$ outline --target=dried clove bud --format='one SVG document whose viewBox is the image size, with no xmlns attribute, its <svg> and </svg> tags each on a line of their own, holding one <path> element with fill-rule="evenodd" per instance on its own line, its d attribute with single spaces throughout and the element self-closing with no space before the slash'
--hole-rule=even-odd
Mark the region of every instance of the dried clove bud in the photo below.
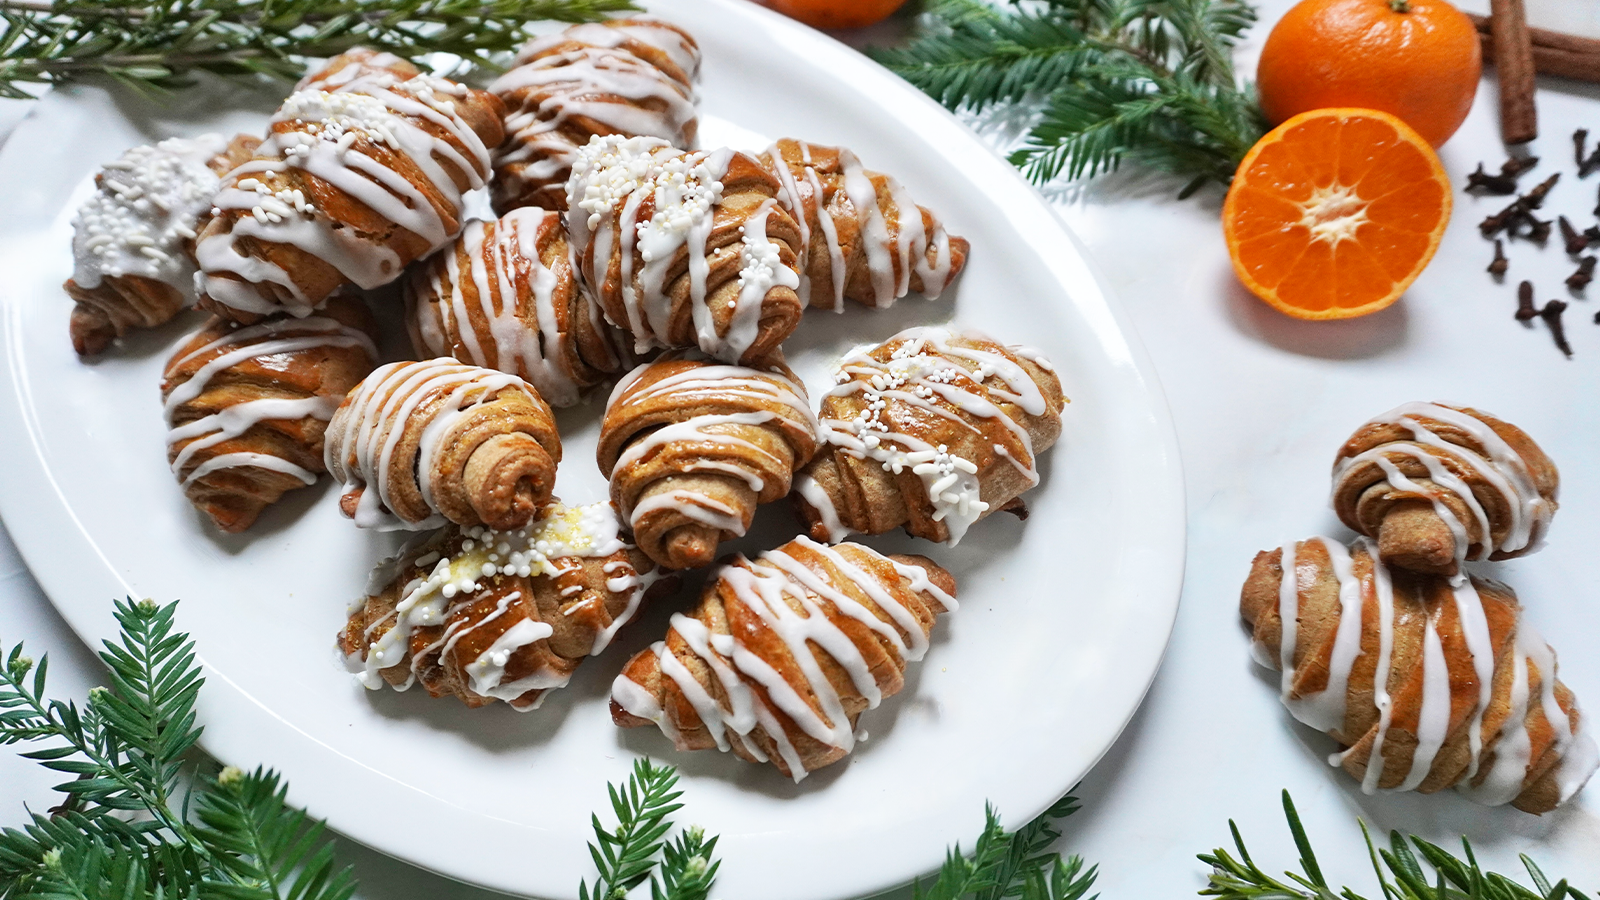
<svg viewBox="0 0 1600 900">
<path fill-rule="evenodd" d="M 1510 157 L 1502 164 L 1500 174 L 1503 177 L 1515 178 L 1524 172 L 1534 167 L 1539 161 L 1539 157 L 1529 156 L 1525 157 Z"/>
<path fill-rule="evenodd" d="M 1527 322 L 1539 315 L 1538 310 L 1534 307 L 1533 298 L 1534 292 L 1532 282 L 1524 280 L 1518 285 L 1518 308 L 1515 314 L 1515 320 L 1522 322 Z"/>
<path fill-rule="evenodd" d="M 1583 231 L 1582 234 L 1591 245 L 1596 244 L 1600 244 L 1600 226 L 1591 226 Z"/>
<path fill-rule="evenodd" d="M 1487 268 L 1488 273 L 1498 278 L 1503 277 L 1507 270 L 1508 265 L 1508 261 L 1504 254 L 1503 243 L 1500 239 L 1496 238 L 1494 242 L 1495 248 L 1495 254 L 1493 259 Z"/>
<path fill-rule="evenodd" d="M 1556 346 L 1569 358 L 1574 355 L 1565 335 L 1561 315 L 1567 308 L 1567 304 L 1560 300 L 1550 300 L 1538 314 L 1545 322 L 1551 333 Z"/>
<path fill-rule="evenodd" d="M 1591 255 L 1581 259 L 1577 270 L 1565 280 L 1565 284 L 1573 291 L 1583 291 L 1593 278 L 1597 260 L 1596 256 Z"/>
<path fill-rule="evenodd" d="M 1499 212 L 1488 217 L 1479 224 L 1480 231 L 1484 237 L 1492 237 L 1502 230 L 1513 229 L 1520 221 L 1530 227 L 1529 237 L 1541 243 L 1549 234 L 1549 223 L 1543 223 L 1542 228 L 1539 221 L 1531 216 L 1531 211 L 1540 207 L 1547 195 L 1559 178 L 1560 173 L 1555 173 L 1528 192 L 1518 198 Z"/>
<path fill-rule="evenodd" d="M 1572 136 L 1575 164 L 1581 168 L 1585 162 L 1586 154 L 1586 141 L 1588 134 L 1587 129 L 1580 128 L 1575 131 Z"/>
<path fill-rule="evenodd" d="M 1540 208 L 1545 198 L 1560 178 L 1560 172 L 1554 174 L 1536 186 L 1521 198 L 1525 203 L 1525 208 L 1530 210 Z M 1596 155 L 1600 160 L 1600 151 Z"/>
<path fill-rule="evenodd" d="M 1550 235 L 1553 223 L 1548 220 L 1541 220 L 1529 213 L 1525 212 L 1519 218 L 1521 224 L 1527 225 L 1527 231 L 1523 233 L 1517 232 L 1515 226 L 1510 233 L 1513 237 L 1521 236 L 1541 245 L 1547 242 Z"/>
<path fill-rule="evenodd" d="M 1563 215 L 1558 217 L 1560 231 L 1565 244 L 1566 253 L 1576 256 L 1588 248 L 1589 242 L 1587 236 L 1575 230 L 1568 219 Z"/>
<path fill-rule="evenodd" d="M 1488 194 L 1499 195 L 1509 195 L 1516 191 L 1517 185 L 1515 177 L 1510 177 L 1503 175 L 1491 175 L 1485 172 L 1483 164 L 1479 163 L 1478 169 L 1467 176 L 1466 190 L 1480 189 Z"/>
<path fill-rule="evenodd" d="M 1596 150 L 1578 164 L 1578 178 L 1585 178 L 1597 168 L 1600 168 L 1600 145 L 1597 145 Z"/>
</svg>

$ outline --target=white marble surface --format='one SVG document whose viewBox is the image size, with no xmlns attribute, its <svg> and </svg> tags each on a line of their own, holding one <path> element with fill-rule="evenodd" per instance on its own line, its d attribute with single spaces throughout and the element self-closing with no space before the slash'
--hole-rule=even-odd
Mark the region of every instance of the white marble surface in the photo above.
<svg viewBox="0 0 1600 900">
<path fill-rule="evenodd" d="M 1227 841 L 1227 818 L 1236 818 L 1265 868 L 1286 868 L 1295 857 L 1277 807 L 1280 788 L 1292 790 L 1329 876 L 1371 896 L 1376 890 L 1354 820 L 1361 815 L 1380 832 L 1399 827 L 1447 844 L 1468 833 L 1486 864 L 1512 874 L 1520 851 L 1591 894 L 1600 888 L 1600 796 L 1595 789 L 1559 812 L 1538 819 L 1508 809 L 1487 811 L 1455 796 L 1363 795 L 1347 777 L 1320 762 L 1332 742 L 1293 723 L 1277 703 L 1272 680 L 1252 667 L 1236 613 L 1237 590 L 1255 551 L 1318 532 L 1344 534 L 1326 507 L 1327 468 L 1337 444 L 1362 420 L 1407 399 L 1443 399 L 1480 405 L 1526 427 L 1563 467 L 1563 507 L 1544 553 L 1487 570 L 1518 588 L 1531 618 L 1562 654 L 1562 676 L 1589 708 L 1600 710 L 1600 659 L 1590 650 L 1600 632 L 1599 575 L 1591 548 L 1600 542 L 1600 472 L 1594 450 L 1600 430 L 1600 327 L 1590 322 L 1598 303 L 1555 290 L 1572 267 L 1558 247 L 1511 246 L 1512 282 L 1497 286 L 1481 271 L 1490 253 L 1474 225 L 1503 201 L 1462 196 L 1439 257 L 1402 302 L 1386 312 L 1348 323 L 1314 324 L 1289 321 L 1245 294 L 1232 280 L 1217 224 L 1220 192 L 1178 203 L 1173 182 L 1127 174 L 1055 193 L 1061 213 L 1083 238 L 1135 320 L 1164 381 L 1182 444 L 1188 489 L 1190 537 L 1183 605 L 1168 657 L 1140 714 L 1079 790 L 1085 810 L 1068 821 L 1062 845 L 1100 865 L 1103 897 L 1185 896 L 1203 886 L 1205 872 L 1192 856 Z M 0 640 L 51 650 L 54 691 L 79 697 L 101 678 L 96 661 L 49 606 L 0 527 Z M 1544 136 L 1534 150 L 1548 159 L 1534 174 L 1565 171 L 1545 210 L 1588 225 L 1598 179 L 1576 184 L 1568 135 L 1579 125 L 1600 133 L 1600 90 L 1546 81 L 1539 96 Z M 367 900 L 484 900 L 491 895 L 457 885 L 346 842 L 340 855 L 357 866 Z M 1534 277 L 1541 299 L 1565 295 L 1575 359 L 1561 359 L 1542 328 L 1524 329 L 1511 320 L 1514 280 Z M 1465 128 L 1441 153 L 1457 183 L 1480 161 L 1499 162 L 1491 73 Z M 0 754 L 0 823 L 15 824 L 18 803 L 51 806 L 49 774 L 7 752 Z M 1577 30 L 1594 27 L 1590 0 L 1546 0 L 1530 6 L 1536 24 Z M 1289 4 L 1273 0 L 1242 57 L 1244 71 L 1271 23 Z M 0 135 L 22 112 L 23 103 L 0 103 Z"/>
</svg>

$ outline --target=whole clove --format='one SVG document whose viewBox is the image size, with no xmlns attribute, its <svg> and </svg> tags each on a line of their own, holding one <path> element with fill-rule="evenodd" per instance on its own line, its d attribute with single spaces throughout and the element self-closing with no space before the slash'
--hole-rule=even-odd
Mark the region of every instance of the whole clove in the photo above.
<svg viewBox="0 0 1600 900">
<path fill-rule="evenodd" d="M 1538 220 L 1531 215 L 1532 210 L 1539 209 L 1545 198 L 1560 177 L 1560 173 L 1555 173 L 1525 194 L 1520 196 L 1504 209 L 1486 218 L 1480 225 L 1480 231 L 1484 237 L 1491 237 L 1503 230 L 1512 229 L 1519 223 L 1528 225 L 1530 230 L 1529 237 L 1540 242 L 1549 235 L 1549 223 L 1543 223 L 1542 229 Z"/>
<path fill-rule="evenodd" d="M 1520 217 L 1519 222 L 1527 227 L 1526 232 L 1519 232 L 1515 227 L 1507 233 L 1514 237 L 1523 237 L 1541 245 L 1546 243 L 1550 235 L 1553 223 L 1549 220 L 1541 220 L 1529 213 L 1525 213 Z"/>
<path fill-rule="evenodd" d="M 1597 256 L 1590 255 L 1582 258 L 1576 271 L 1566 279 L 1566 284 L 1572 291 L 1582 291 L 1592 281 L 1597 261 Z"/>
<path fill-rule="evenodd" d="M 1568 305 L 1560 300 L 1550 300 L 1538 314 L 1545 322 L 1557 347 L 1569 358 L 1574 354 L 1566 338 L 1561 317 Z"/>
<path fill-rule="evenodd" d="M 1540 314 L 1533 303 L 1534 289 L 1530 281 L 1523 280 L 1518 287 L 1518 308 L 1514 316 L 1517 321 L 1526 323 Z"/>
<path fill-rule="evenodd" d="M 1586 177 L 1600 167 L 1600 145 L 1597 145 L 1596 149 L 1586 158 L 1580 161 L 1578 167 L 1578 178 L 1586 178 Z"/>
<path fill-rule="evenodd" d="M 1494 242 L 1495 248 L 1495 256 L 1487 268 L 1488 273 L 1498 278 L 1502 278 L 1506 273 L 1508 265 L 1508 260 L 1505 256 L 1501 239 L 1496 238 Z"/>
<path fill-rule="evenodd" d="M 1492 175 L 1485 172 L 1483 164 L 1481 162 L 1477 169 L 1467 176 L 1466 190 L 1480 189 L 1487 194 L 1498 195 L 1509 195 L 1516 191 L 1517 183 L 1515 178 L 1502 175 Z"/>
<path fill-rule="evenodd" d="M 1583 231 L 1582 234 L 1591 245 L 1600 244 L 1600 226 L 1591 226 Z"/>
<path fill-rule="evenodd" d="M 1586 157 L 1586 142 L 1588 134 L 1587 129 L 1579 128 L 1573 133 L 1572 138 L 1574 149 L 1574 154 L 1575 164 L 1581 169 L 1584 164 Z"/>
<path fill-rule="evenodd" d="M 1557 218 L 1567 254 L 1575 256 L 1585 251 L 1589 245 L 1589 238 L 1584 234 L 1577 231 L 1563 214 Z"/>
</svg>

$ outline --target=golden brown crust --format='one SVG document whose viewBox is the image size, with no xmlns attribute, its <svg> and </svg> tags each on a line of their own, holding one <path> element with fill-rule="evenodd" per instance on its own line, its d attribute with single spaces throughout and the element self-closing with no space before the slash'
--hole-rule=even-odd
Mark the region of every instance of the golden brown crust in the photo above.
<svg viewBox="0 0 1600 900">
<path fill-rule="evenodd" d="M 868 237 L 862 224 L 869 213 L 855 205 L 846 186 L 846 160 L 858 165 L 845 149 L 783 138 L 761 159 L 783 182 L 786 208 L 802 221 L 808 239 L 802 253 L 809 288 L 807 305 L 828 311 L 839 307 L 835 278 L 841 278 L 842 297 L 872 307 L 887 305 L 894 297 L 880 298 L 869 263 Z M 862 174 L 870 183 L 879 214 L 883 216 L 882 250 L 892 271 L 891 283 L 906 282 L 910 291 L 937 296 L 962 272 L 971 246 L 964 238 L 945 235 L 946 245 L 939 244 L 944 229 L 936 215 L 924 207 L 916 206 L 923 242 L 911 248 L 909 260 L 898 252 L 908 210 L 901 207 L 903 196 L 889 176 L 863 168 Z M 938 274 L 939 281 L 925 284 L 923 270 Z M 916 253 L 921 255 L 921 267 L 914 265 Z M 780 164 L 788 173 L 777 171 Z M 842 276 L 834 269 L 841 265 Z"/>
<path fill-rule="evenodd" d="M 1039 414 L 1032 414 L 1007 395 L 1004 380 L 990 376 L 980 383 L 973 380 L 979 361 L 930 346 L 921 351 L 937 358 L 937 368 L 957 370 L 945 386 L 975 397 L 1000 412 L 998 416 L 980 416 L 935 390 L 919 400 L 911 397 L 912 386 L 884 395 L 885 407 L 877 414 L 888 434 L 907 436 L 926 446 L 939 447 L 974 464 L 980 497 L 989 507 L 980 517 L 1011 506 L 1034 482 L 1026 472 L 1037 469 L 1037 457 L 1055 443 L 1061 431 L 1060 413 L 1066 402 L 1058 377 L 1035 358 L 984 337 L 956 335 L 949 338 L 947 347 L 992 354 L 1016 366 L 1034 383 L 1045 404 Z M 949 522 L 938 518 L 925 481 L 910 464 L 895 468 L 852 444 L 847 424 L 866 414 L 872 398 L 862 388 L 886 370 L 895 353 L 923 332 L 914 329 L 867 352 L 870 363 L 846 361 L 847 378 L 820 401 L 825 442 L 802 476 L 812 479 L 845 530 L 874 535 L 902 526 L 913 535 L 940 542 L 950 540 Z M 828 516 L 803 492 L 795 493 L 795 503 L 813 538 L 830 539 Z"/>
<path fill-rule="evenodd" d="M 571 263 L 566 232 L 559 214 L 539 209 L 514 210 L 497 221 L 474 222 L 450 245 L 413 268 L 404 283 L 407 306 L 407 323 L 414 346 L 422 357 L 449 356 L 461 361 L 515 374 L 534 385 L 552 406 L 569 406 L 579 402 L 581 391 L 604 381 L 633 363 L 627 337 L 604 319 L 597 303 L 578 285 Z"/>
<path fill-rule="evenodd" d="M 571 156 L 594 136 L 651 134 L 684 149 L 695 147 L 698 123 L 693 114 L 699 50 L 691 35 L 669 22 L 645 18 L 617 18 L 595 25 L 573 27 L 551 38 L 537 39 L 518 55 L 516 66 L 490 86 L 507 108 L 506 137 L 496 154 L 493 199 L 496 212 L 531 206 L 563 212 L 567 207 L 566 182 L 571 170 Z M 624 122 L 649 123 L 648 132 L 623 127 Z M 678 43 L 679 53 L 668 53 L 663 42 Z M 687 70 L 680 64 L 686 55 L 693 60 Z M 654 32 L 654 41 L 639 37 Z"/>
<path fill-rule="evenodd" d="M 844 543 L 828 549 L 801 538 L 754 561 L 735 557 L 706 588 L 699 604 L 687 617 L 703 626 L 711 641 L 700 645 L 676 624 L 663 643 L 631 658 L 617 682 L 632 681 L 636 692 L 661 709 L 662 726 L 680 751 L 725 747 L 747 761 L 768 761 L 791 778 L 838 761 L 849 752 L 853 738 L 834 743 L 820 739 L 781 707 L 762 680 L 749 674 L 746 653 L 776 673 L 816 720 L 810 727 L 832 727 L 840 735 L 853 735 L 859 715 L 876 703 L 850 673 L 856 665 L 865 669 L 879 698 L 892 696 L 903 688 L 907 657 L 900 647 L 925 647 L 937 615 L 947 610 L 939 595 L 954 598 L 954 584 L 949 573 L 922 557 L 885 557 L 859 544 Z M 807 618 L 820 614 L 860 656 L 843 662 L 816 641 L 793 645 L 772 627 L 774 613 Z M 723 677 L 714 670 L 712 663 L 731 673 L 762 714 L 742 723 Z M 611 712 L 616 725 L 630 727 L 652 723 L 624 707 L 639 700 L 614 692 Z M 684 686 L 691 683 L 716 703 L 715 721 L 706 721 Z M 822 676 L 821 683 L 808 678 L 796 650 L 801 647 Z M 804 572 L 827 588 L 814 591 L 775 560 Z M 676 678 L 662 671 L 663 657 L 670 657 L 684 674 Z M 845 597 L 864 611 L 853 615 L 841 610 L 835 596 Z M 838 703 L 846 721 L 830 722 L 830 701 Z M 917 586 L 906 573 L 921 569 L 928 582 Z M 759 591 L 746 587 L 754 575 L 770 586 Z M 906 630 L 905 620 L 915 622 L 916 634 Z M 880 599 L 899 608 L 890 612 Z M 782 612 L 766 604 L 783 603 Z"/>
<path fill-rule="evenodd" d="M 1550 672 L 1540 672 L 1537 660 L 1520 648 L 1521 609 L 1513 592 L 1503 585 L 1474 578 L 1471 587 L 1481 601 L 1481 619 L 1468 594 L 1461 600 L 1445 577 L 1389 568 L 1393 609 L 1387 631 L 1380 626 L 1379 564 L 1364 543 L 1351 548 L 1349 579 L 1359 585 L 1361 609 L 1358 654 L 1339 675 L 1346 680 L 1343 722 L 1327 732 L 1345 748 L 1342 765 L 1353 777 L 1364 779 L 1377 746 L 1383 767 L 1375 782 L 1378 789 L 1394 789 L 1410 782 L 1423 794 L 1458 785 L 1481 789 L 1491 774 L 1498 748 L 1515 743 L 1511 735 L 1525 725 L 1530 744 L 1526 771 L 1512 805 L 1529 812 L 1543 813 L 1561 802 L 1561 784 L 1555 773 L 1563 759 L 1558 737 L 1539 699 Z M 1296 630 L 1288 701 L 1297 704 L 1317 699 L 1330 685 L 1342 614 L 1341 581 L 1327 542 L 1312 539 L 1295 544 Z M 1252 630 L 1259 661 L 1280 669 L 1284 626 L 1280 613 L 1280 587 L 1283 583 L 1283 548 L 1258 554 L 1241 593 L 1240 614 Z M 1448 726 L 1424 777 L 1416 781 L 1412 767 L 1422 738 L 1429 645 L 1435 635 L 1448 673 Z M 1480 684 L 1471 635 L 1483 626 L 1492 662 L 1491 693 L 1481 712 L 1481 752 L 1473 753 L 1473 721 L 1480 718 Z M 1552 698 L 1568 718 L 1570 734 L 1579 736 L 1582 716 L 1569 690 L 1557 681 Z M 1389 644 L 1386 689 L 1392 708 L 1386 727 L 1378 703 L 1377 681 L 1386 631 Z M 1509 722 L 1518 690 L 1528 697 L 1522 722 Z M 1527 675 L 1521 687 L 1515 685 L 1519 664 Z M 1477 624 L 1464 624 L 1463 608 Z"/>
<path fill-rule="evenodd" d="M 678 569 L 707 565 L 715 558 L 718 542 L 744 534 L 758 505 L 787 495 L 793 473 L 813 456 L 818 438 L 803 386 L 777 355 L 756 368 L 727 365 L 673 351 L 635 370 L 618 388 L 606 410 L 596 455 L 600 466 L 610 479 L 611 497 L 643 550 L 664 567 Z"/>
<path fill-rule="evenodd" d="M 1492 430 L 1517 458 L 1496 466 L 1495 453 L 1473 429 L 1427 414 L 1428 405 L 1410 404 L 1405 418 L 1437 436 L 1426 441 L 1394 411 L 1361 427 L 1340 449 L 1335 461 L 1333 503 L 1335 511 L 1347 526 L 1379 541 L 1381 556 L 1391 564 L 1416 571 L 1455 575 L 1460 559 L 1502 559 L 1525 555 L 1538 547 L 1558 502 L 1559 475 L 1552 461 L 1524 431 L 1478 409 L 1438 405 L 1433 410 L 1462 414 Z M 1532 502 L 1544 508 L 1531 524 L 1526 540 L 1513 533 L 1520 506 Z M 1464 530 L 1468 546 L 1458 546 L 1456 523 Z M 1473 506 L 1482 510 L 1487 520 L 1487 531 Z M 1385 464 L 1398 472 L 1399 479 L 1387 472 Z M 1528 473 L 1525 485 L 1517 468 Z"/>
<path fill-rule="evenodd" d="M 202 466 L 214 465 L 233 454 L 257 454 L 282 461 L 313 475 L 323 472 L 323 443 L 328 416 L 346 391 L 370 371 L 376 361 L 371 350 L 375 324 L 362 301 L 342 295 L 329 302 L 318 318 L 261 322 L 252 331 L 215 317 L 180 346 L 170 359 L 161 385 L 164 400 L 197 376 L 209 378 L 196 396 L 168 408 L 168 427 L 199 433 L 176 432 L 168 447 L 169 464 L 185 457 L 174 472 L 191 502 L 226 532 L 239 532 L 249 527 L 264 508 L 287 491 L 308 483 L 296 474 L 255 465 L 224 466 L 196 476 Z M 293 418 L 262 418 L 238 435 L 214 442 L 218 427 L 202 428 L 195 423 L 255 401 L 307 400 L 324 397 L 324 413 Z M 215 372 L 206 372 L 209 363 L 249 345 L 258 348 L 262 355 L 238 359 Z M 284 351 L 284 340 L 305 346 Z M 257 334 L 226 344 L 230 336 Z M 347 329 L 321 328 L 330 321 Z"/>
<path fill-rule="evenodd" d="M 444 604 L 437 623 L 404 626 L 405 639 L 394 653 L 394 663 L 375 671 L 384 682 L 403 689 L 415 678 L 432 697 L 454 696 L 472 708 L 503 699 L 520 710 L 535 708 L 549 690 L 564 684 L 584 658 L 603 648 L 617 628 L 627 624 L 651 599 L 676 589 L 676 579 L 657 579 L 652 562 L 632 547 L 621 546 L 604 556 L 561 556 L 551 561 L 552 572 L 523 576 L 503 573 L 477 579 L 477 589 L 460 593 Z M 408 601 L 407 591 L 428 578 L 436 565 L 434 553 L 447 559 L 460 555 L 469 531 L 452 524 L 407 551 L 388 581 L 351 614 L 338 639 L 339 648 L 356 670 L 365 666 L 369 652 L 397 626 L 396 607 Z M 492 653 L 511 644 L 492 688 L 483 676 L 486 659 L 493 669 Z M 525 632 L 532 628 L 547 635 L 520 643 L 513 628 Z M 488 696 L 474 689 L 474 662 L 480 678 L 476 683 L 491 690 Z M 512 690 L 518 681 L 526 684 L 526 690 Z"/>
</svg>

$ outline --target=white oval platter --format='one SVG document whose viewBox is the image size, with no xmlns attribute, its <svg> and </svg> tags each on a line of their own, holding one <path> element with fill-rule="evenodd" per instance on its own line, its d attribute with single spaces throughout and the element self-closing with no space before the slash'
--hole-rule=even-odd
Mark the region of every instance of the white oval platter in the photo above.
<svg viewBox="0 0 1600 900">
<path fill-rule="evenodd" d="M 221 536 L 187 504 L 166 468 L 157 383 L 167 354 L 195 318 L 134 338 L 93 364 L 78 361 L 67 340 L 70 220 L 98 165 L 137 143 L 210 130 L 260 130 L 274 102 L 229 86 L 190 93 L 165 108 L 85 86 L 53 91 L 0 152 L 0 302 L 0 514 L 40 583 L 76 631 L 92 644 L 111 633 L 110 600 L 121 595 L 183 600 L 178 621 L 195 636 L 208 681 L 199 701 L 205 749 L 229 764 L 280 768 L 299 802 L 346 835 L 419 866 L 501 891 L 567 899 L 588 872 L 589 816 L 640 753 L 679 765 L 686 806 L 679 818 L 722 835 L 719 895 L 784 900 L 851 898 L 893 886 L 936 868 L 947 844 L 974 836 L 989 800 L 1016 826 L 1063 794 L 1103 755 L 1136 709 L 1161 660 L 1176 612 L 1184 557 L 1183 492 L 1175 439 L 1151 366 L 1073 237 L 1017 173 L 935 103 L 845 46 L 742 0 L 649 4 L 696 35 L 705 53 L 702 142 L 758 149 L 780 135 L 852 146 L 870 167 L 892 173 L 974 247 L 967 272 L 939 301 L 909 297 L 887 311 L 811 312 L 785 350 L 815 394 L 844 350 L 915 324 L 952 321 L 1047 353 L 1071 397 L 1062 442 L 1046 456 L 1027 522 L 1002 514 L 980 524 L 953 550 L 893 535 L 867 541 L 882 549 L 925 553 L 954 571 L 962 609 L 940 622 L 929 656 L 909 673 L 907 689 L 861 719 L 869 737 L 849 759 L 794 785 L 774 771 L 716 753 L 676 754 L 658 732 L 616 730 L 607 718 L 607 687 L 626 656 L 662 635 L 666 616 L 692 594 L 658 605 L 536 712 L 521 715 L 502 705 L 475 711 L 416 692 L 367 693 L 336 661 L 331 640 L 372 564 L 396 544 L 394 536 L 361 532 L 339 516 L 329 483 L 289 495 L 244 536 Z M 571 504 L 604 498 L 606 486 L 592 458 L 604 392 L 560 416 L 566 449 L 557 492 Z M 773 505 L 735 550 L 776 546 L 798 530 L 786 504 Z"/>
</svg>

